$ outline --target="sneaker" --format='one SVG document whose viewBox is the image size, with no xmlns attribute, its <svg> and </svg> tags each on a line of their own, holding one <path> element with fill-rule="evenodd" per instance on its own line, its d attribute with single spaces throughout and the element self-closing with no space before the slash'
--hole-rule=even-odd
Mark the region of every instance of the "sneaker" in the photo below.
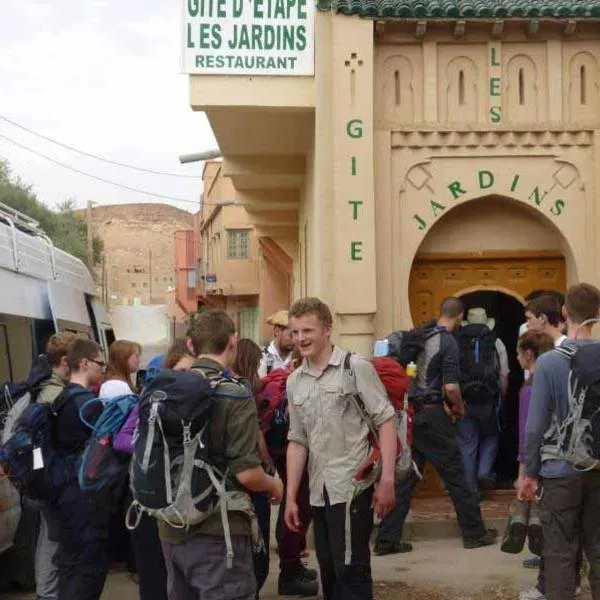
<svg viewBox="0 0 600 600">
<path fill-rule="evenodd" d="M 318 570 L 307 568 L 302 562 L 298 568 L 294 570 L 294 575 L 302 579 L 305 579 L 311 581 L 316 580 L 318 576 Z"/>
<path fill-rule="evenodd" d="M 540 593 L 536 586 L 531 589 L 521 592 L 519 596 L 519 600 L 546 600 L 545 594 Z"/>
<path fill-rule="evenodd" d="M 463 547 L 466 549 L 474 549 L 487 546 L 490 546 L 496 543 L 498 533 L 496 529 L 487 529 L 485 534 L 478 538 L 465 538 L 463 541 Z"/>
<path fill-rule="evenodd" d="M 528 531 L 528 546 L 531 553 L 538 556 L 542 556 L 543 535 L 541 521 L 539 515 L 539 509 L 537 505 L 532 505 L 530 515 Z"/>
<path fill-rule="evenodd" d="M 502 540 L 501 551 L 506 553 L 517 554 L 522 551 L 528 531 L 529 513 L 529 503 L 516 500 L 513 504 L 505 532 Z"/>
<path fill-rule="evenodd" d="M 541 557 L 539 556 L 535 556 L 528 559 L 523 560 L 522 564 L 524 568 L 529 569 L 539 569 L 541 565 Z"/>
<path fill-rule="evenodd" d="M 404 553 L 411 552 L 413 548 L 412 544 L 402 541 L 398 542 L 378 541 L 374 547 L 374 554 L 377 556 L 383 556 L 395 554 L 400 553 Z"/>
<path fill-rule="evenodd" d="M 278 595 L 286 597 L 317 597 L 319 590 L 318 580 L 314 579 L 308 579 L 302 575 L 300 571 L 293 571 L 295 572 L 284 574 L 286 575 L 280 574 L 278 582 Z"/>
</svg>

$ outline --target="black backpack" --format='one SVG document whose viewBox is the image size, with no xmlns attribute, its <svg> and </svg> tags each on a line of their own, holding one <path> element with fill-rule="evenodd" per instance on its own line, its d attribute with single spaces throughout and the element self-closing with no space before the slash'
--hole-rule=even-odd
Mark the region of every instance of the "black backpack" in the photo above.
<svg viewBox="0 0 600 600">
<path fill-rule="evenodd" d="M 460 359 L 460 388 L 463 399 L 466 403 L 471 405 L 495 403 L 499 398 L 500 389 L 499 378 L 499 365 L 495 333 L 484 324 L 468 324 L 459 329 L 456 335 L 459 347 Z"/>
<path fill-rule="evenodd" d="M 46 356 L 47 355 L 40 355 L 34 359 L 29 375 L 26 380 L 19 382 L 8 382 L 2 385 L 0 393 L 0 429 L 2 432 L 2 442 L 5 443 L 12 435 L 17 422 L 27 407 L 32 403 L 36 402 L 40 389 L 42 383 L 49 379 L 52 375 L 52 368 Z"/>
<path fill-rule="evenodd" d="M 421 327 L 410 330 L 393 332 L 386 336 L 388 343 L 388 356 L 394 359 L 398 362 L 405 368 L 410 362 L 416 362 L 419 356 L 424 350 L 426 341 L 438 332 L 435 320 L 426 323 Z"/>
<path fill-rule="evenodd" d="M 245 513 L 253 524 L 253 531 L 258 532 L 250 497 L 244 492 L 226 489 L 226 473 L 216 467 L 211 452 L 210 423 L 214 399 L 219 396 L 241 401 L 251 399 L 252 395 L 240 380 L 227 371 L 206 376 L 197 370 L 187 372 L 161 370 L 141 393 L 138 428 L 134 441 L 134 451 L 130 469 L 130 477 L 133 500 L 126 517 L 126 526 L 133 530 L 139 525 L 143 512 L 176 528 L 185 529 L 203 522 L 215 513 L 220 513 L 225 535 L 228 567 L 232 565 L 233 552 L 227 513 L 232 511 Z M 223 383 L 230 383 L 226 390 L 219 389 Z"/>
<path fill-rule="evenodd" d="M 569 409 L 567 417 L 559 426 L 558 433 L 558 443 L 561 450 L 567 460 L 580 470 L 600 469 L 600 343 L 593 343 L 578 347 L 566 342 L 554 350 L 567 357 L 570 361 L 569 392 Z"/>
</svg>

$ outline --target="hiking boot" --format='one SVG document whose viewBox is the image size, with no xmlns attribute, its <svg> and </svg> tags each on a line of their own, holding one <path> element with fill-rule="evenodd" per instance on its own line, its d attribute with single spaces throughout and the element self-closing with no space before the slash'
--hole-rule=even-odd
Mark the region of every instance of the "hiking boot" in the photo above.
<svg viewBox="0 0 600 600">
<path fill-rule="evenodd" d="M 474 549 L 492 545 L 496 543 L 498 533 L 496 529 L 487 529 L 485 535 L 475 538 L 467 538 L 463 540 L 463 547 L 466 549 Z"/>
<path fill-rule="evenodd" d="M 531 553 L 537 556 L 541 556 L 542 554 L 543 537 L 541 521 L 539 515 L 539 510 L 538 506 L 534 504 L 531 508 L 528 531 L 528 546 Z"/>
<path fill-rule="evenodd" d="M 502 541 L 501 547 L 501 551 L 506 553 L 517 554 L 522 551 L 528 531 L 528 526 L 530 510 L 530 503 L 517 500 L 513 504 L 511 508 L 511 512 Z"/>
<path fill-rule="evenodd" d="M 541 557 L 539 556 L 535 556 L 528 559 L 523 560 L 522 564 L 524 568 L 529 569 L 539 569 L 541 565 Z"/>
<path fill-rule="evenodd" d="M 519 600 L 546 600 L 545 595 L 540 592 L 536 587 L 531 588 L 531 589 L 521 592 L 519 596 Z"/>
<path fill-rule="evenodd" d="M 395 542 L 382 541 L 378 541 L 374 547 L 374 554 L 377 556 L 383 556 L 395 554 L 400 553 L 404 553 L 411 552 L 413 548 L 412 544 L 403 541 Z"/>
<path fill-rule="evenodd" d="M 305 574 L 298 569 L 290 573 L 280 574 L 278 582 L 278 594 L 285 597 L 317 597 L 319 590 L 318 580 L 314 579 L 307 579 Z"/>
<path fill-rule="evenodd" d="M 298 577 L 305 580 L 312 581 L 316 580 L 318 576 L 318 572 L 314 569 L 307 568 L 302 562 L 297 568 L 293 570 L 293 574 Z"/>
</svg>

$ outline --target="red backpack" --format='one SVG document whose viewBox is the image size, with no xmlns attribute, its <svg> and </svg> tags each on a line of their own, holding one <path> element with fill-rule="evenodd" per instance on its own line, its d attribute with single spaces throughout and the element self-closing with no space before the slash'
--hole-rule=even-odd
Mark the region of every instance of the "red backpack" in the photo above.
<svg viewBox="0 0 600 600">
<path fill-rule="evenodd" d="M 404 479 L 413 469 L 420 478 L 420 474 L 412 459 L 411 445 L 413 436 L 414 420 L 414 408 L 408 401 L 408 393 L 411 381 L 404 368 L 394 359 L 387 357 L 372 358 L 372 364 L 387 392 L 389 398 L 396 411 L 398 439 L 397 443 L 396 480 Z M 354 391 L 349 397 L 369 427 L 370 433 L 371 452 L 359 467 L 355 475 L 355 479 L 358 483 L 368 478 L 378 466 L 380 462 L 381 455 L 377 431 L 358 393 Z M 347 353 L 343 366 L 345 379 L 355 383 L 354 376 L 351 365 L 351 354 Z"/>
</svg>

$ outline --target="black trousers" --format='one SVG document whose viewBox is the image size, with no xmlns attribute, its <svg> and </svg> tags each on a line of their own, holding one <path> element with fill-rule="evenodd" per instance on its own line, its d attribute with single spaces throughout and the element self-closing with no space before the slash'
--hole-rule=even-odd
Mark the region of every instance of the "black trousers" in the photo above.
<svg viewBox="0 0 600 600">
<path fill-rule="evenodd" d="M 543 555 L 545 567 L 545 595 L 548 600 L 571 600 L 575 599 L 577 554 L 581 542 L 590 566 L 589 578 L 593 600 L 600 600 L 600 471 L 591 471 L 573 477 L 543 480 L 543 492 L 540 504 L 540 518 L 542 522 L 544 543 L 543 548 Z"/>
<path fill-rule="evenodd" d="M 467 485 L 462 457 L 456 441 L 457 432 L 441 404 L 420 409 L 415 417 L 412 448 L 413 459 L 422 473 L 426 460 L 431 463 L 443 480 L 454 504 L 463 539 L 474 539 L 485 535 L 485 529 L 477 496 Z M 404 523 L 409 511 L 412 495 L 419 480 L 414 472 L 396 485 L 396 506 L 380 525 L 378 536 L 379 542 L 396 542 L 401 541 Z"/>
<path fill-rule="evenodd" d="M 107 542 L 110 513 L 106 507 L 95 505 L 80 491 L 78 482 L 74 481 L 66 486 L 61 495 L 59 504 L 53 510 L 46 512 L 53 521 L 51 528 L 53 534 L 57 534 L 58 546 L 54 561 L 58 569 L 59 579 L 59 589 L 58 600 L 99 600 L 102 592 L 108 571 Z"/>
<path fill-rule="evenodd" d="M 266 494 L 254 493 L 251 497 L 257 518 L 259 527 L 265 548 L 260 552 L 253 552 L 253 564 L 256 581 L 256 598 L 258 598 L 261 590 L 269 574 L 270 556 L 270 531 L 271 509 L 270 499 Z"/>
<path fill-rule="evenodd" d="M 139 580 L 139 594 L 140 600 L 167 600 L 167 572 L 163 552 L 158 533 L 158 527 L 155 519 L 144 514 L 137 528 L 131 532 L 131 538 Z"/>
<path fill-rule="evenodd" d="M 350 510 L 351 542 L 351 565 L 345 565 L 346 503 L 330 505 L 326 490 L 325 495 L 326 506 L 322 507 L 313 507 L 314 515 L 313 519 L 316 553 L 319 565 L 324 600 L 373 600 L 373 589 L 370 559 L 370 541 L 373 525 L 373 511 L 372 507 L 373 487 L 364 492 L 351 503 Z"/>
</svg>

